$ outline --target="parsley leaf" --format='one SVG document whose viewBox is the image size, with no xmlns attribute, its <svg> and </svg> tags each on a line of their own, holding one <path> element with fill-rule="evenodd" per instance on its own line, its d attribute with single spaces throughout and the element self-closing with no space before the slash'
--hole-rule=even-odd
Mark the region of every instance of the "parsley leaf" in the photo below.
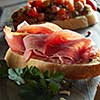
<svg viewBox="0 0 100 100">
<path fill-rule="evenodd" d="M 9 76 L 8 75 L 9 79 L 16 81 L 16 82 L 18 85 L 26 83 L 25 82 L 24 80 L 21 76 L 21 75 L 23 72 L 23 70 L 18 68 L 14 69 L 10 68 L 9 70 L 8 68 L 8 72 Z"/>
<path fill-rule="evenodd" d="M 14 81 L 15 82 L 16 82 L 19 87 L 20 96 L 21 96 L 23 100 L 33 100 L 35 97 L 35 100 L 51 100 L 54 96 L 58 94 L 61 88 L 62 83 L 64 79 L 64 75 L 65 74 L 56 72 L 52 73 L 48 72 L 50 71 L 41 72 L 37 67 L 33 66 L 27 66 L 24 68 L 11 68 L 8 66 L 6 61 L 4 60 L 0 60 L 0 78 L 5 78 L 3 77 L 9 78 L 9 79 Z"/>
<path fill-rule="evenodd" d="M 25 98 L 23 99 L 25 100 L 29 99 L 30 96 L 30 100 L 32 100 L 32 98 L 35 98 L 35 100 L 51 100 L 51 98 L 53 98 L 59 91 L 61 87 L 61 85 L 60 84 L 64 77 L 64 74 L 62 73 L 56 73 L 56 72 L 51 74 L 47 71 L 43 73 L 37 68 L 33 66 L 29 67 L 25 67 L 23 70 L 23 73 L 21 75 L 22 78 L 24 79 L 25 83 L 24 85 L 21 85 L 21 93 L 20 91 L 21 97 Z"/>
</svg>

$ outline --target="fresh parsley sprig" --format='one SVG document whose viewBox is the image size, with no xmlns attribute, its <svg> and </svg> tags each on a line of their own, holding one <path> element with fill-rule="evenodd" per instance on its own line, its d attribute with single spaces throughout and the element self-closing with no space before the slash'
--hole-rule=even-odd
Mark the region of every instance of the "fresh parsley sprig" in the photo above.
<svg viewBox="0 0 100 100">
<path fill-rule="evenodd" d="M 7 77 L 11 80 L 12 80 L 17 83 L 19 87 L 20 95 L 23 99 L 24 100 L 34 100 L 32 99 L 39 100 L 52 100 L 52 98 L 56 95 L 57 95 L 61 88 L 61 84 L 62 84 L 64 77 L 64 75 L 65 74 L 56 72 L 52 73 L 48 72 L 49 71 L 41 72 L 37 67 L 33 66 L 29 67 L 27 66 L 24 68 L 14 68 L 16 69 L 11 68 L 8 66 L 6 61 L 4 60 L 0 60 L 0 78 L 7 78 Z"/>
</svg>

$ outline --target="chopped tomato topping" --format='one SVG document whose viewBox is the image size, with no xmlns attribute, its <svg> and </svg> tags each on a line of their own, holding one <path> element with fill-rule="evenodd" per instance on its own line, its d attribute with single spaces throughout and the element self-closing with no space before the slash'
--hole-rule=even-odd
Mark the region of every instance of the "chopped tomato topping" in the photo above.
<svg viewBox="0 0 100 100">
<path fill-rule="evenodd" d="M 65 4 L 67 5 L 69 10 L 72 11 L 74 10 L 74 0 L 65 0 Z"/>
<path fill-rule="evenodd" d="M 44 7 L 43 0 L 33 0 L 35 1 L 30 1 L 29 3 L 33 8 L 34 6 L 38 8 L 40 7 Z"/>
<path fill-rule="evenodd" d="M 90 5 L 92 8 L 92 9 L 96 11 L 97 9 L 97 5 L 95 1 L 91 0 L 86 0 L 86 3 Z"/>
<path fill-rule="evenodd" d="M 57 4 L 63 4 L 64 2 L 64 0 L 56 0 Z"/>
<path fill-rule="evenodd" d="M 74 2 L 76 2 L 80 1 L 85 5 L 86 4 L 86 0 L 74 0 Z"/>
<path fill-rule="evenodd" d="M 27 11 L 27 13 L 28 15 L 33 17 L 37 17 L 38 15 L 38 13 L 35 7 L 30 9 Z"/>
</svg>

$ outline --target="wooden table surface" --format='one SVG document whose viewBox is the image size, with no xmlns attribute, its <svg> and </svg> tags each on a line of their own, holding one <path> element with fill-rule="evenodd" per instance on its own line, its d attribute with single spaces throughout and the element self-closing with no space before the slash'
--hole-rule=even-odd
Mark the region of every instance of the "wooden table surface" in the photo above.
<svg viewBox="0 0 100 100">
<path fill-rule="evenodd" d="M 100 78 L 99 76 L 91 79 L 81 80 L 68 80 L 68 81 L 73 83 L 73 87 L 69 89 L 71 93 L 71 95 L 70 96 L 66 96 L 66 100 L 96 100 L 100 100 L 100 98 L 96 99 L 95 99 L 95 95 L 97 90 L 98 83 L 100 82 Z M 25 0 L 4 0 L 0 0 L 0 6 L 3 7 L 3 13 L 0 20 L 0 26 L 7 24 L 9 24 L 5 22 L 9 21 L 9 19 L 11 15 L 12 11 L 13 11 L 19 8 L 20 6 L 25 5 Z M 5 80 L 0 80 L 0 100 L 20 100 L 19 96 L 18 95 L 18 88 L 13 83 L 13 82 Z M 77 31 L 81 33 L 82 34 L 84 34 L 87 30 L 88 32 L 88 30 L 92 32 L 91 38 L 94 40 L 96 45 L 95 46 L 96 48 L 100 48 L 100 23 L 98 22 L 99 23 L 95 25 L 86 29 L 81 30 Z M 7 43 L 5 41 L 3 36 L 3 32 L 0 32 L 0 58 L 3 58 L 7 49 L 8 49 Z M 100 17 L 100 14 L 97 15 Z M 57 100 L 59 99 L 55 99 L 53 100 Z M 5 1 L 5 3 L 3 2 Z"/>
</svg>

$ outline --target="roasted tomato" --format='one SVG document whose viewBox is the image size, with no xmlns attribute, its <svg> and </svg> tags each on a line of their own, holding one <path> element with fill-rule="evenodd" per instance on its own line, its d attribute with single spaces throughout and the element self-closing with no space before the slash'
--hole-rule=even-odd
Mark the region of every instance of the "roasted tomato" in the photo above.
<svg viewBox="0 0 100 100">
<path fill-rule="evenodd" d="M 68 5 L 68 9 L 71 11 L 75 10 L 74 9 L 74 0 L 65 0 L 65 2 L 64 2 L 67 7 Z"/>
<path fill-rule="evenodd" d="M 95 1 L 93 0 L 86 0 L 86 3 L 90 5 L 92 8 L 92 9 L 96 11 L 97 9 L 97 5 Z"/>
<path fill-rule="evenodd" d="M 45 6 L 43 2 L 43 0 L 32 0 L 34 1 L 29 1 L 29 5 L 30 3 L 31 7 L 35 7 L 34 6 L 38 8 L 41 7 L 41 8 Z"/>
<path fill-rule="evenodd" d="M 86 4 L 86 0 L 74 0 L 74 2 L 76 2 L 80 1 L 85 5 Z"/>
</svg>

